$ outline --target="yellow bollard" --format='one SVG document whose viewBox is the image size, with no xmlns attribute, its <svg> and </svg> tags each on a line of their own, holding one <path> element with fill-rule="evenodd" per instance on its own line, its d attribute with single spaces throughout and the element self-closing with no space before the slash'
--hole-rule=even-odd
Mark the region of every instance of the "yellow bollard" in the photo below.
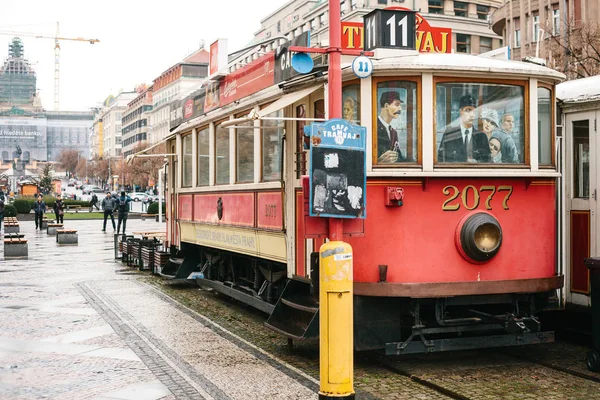
<svg viewBox="0 0 600 400">
<path fill-rule="evenodd" d="M 320 266 L 319 270 L 320 282 L 320 384 L 319 399 L 355 399 L 355 393 L 353 387 L 353 260 L 352 247 L 347 243 L 339 241 L 324 243 L 320 248 Z"/>
</svg>

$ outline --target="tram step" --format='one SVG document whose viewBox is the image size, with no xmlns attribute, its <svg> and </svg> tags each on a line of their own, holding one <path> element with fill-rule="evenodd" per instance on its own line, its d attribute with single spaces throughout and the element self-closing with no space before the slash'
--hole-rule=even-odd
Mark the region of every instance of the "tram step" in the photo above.
<svg viewBox="0 0 600 400">
<path fill-rule="evenodd" d="M 310 294 L 310 284 L 294 279 L 290 279 L 287 283 L 285 288 L 274 309 L 265 325 L 269 328 L 291 338 L 299 339 L 317 337 L 319 332 L 319 307 L 317 302 Z"/>
</svg>

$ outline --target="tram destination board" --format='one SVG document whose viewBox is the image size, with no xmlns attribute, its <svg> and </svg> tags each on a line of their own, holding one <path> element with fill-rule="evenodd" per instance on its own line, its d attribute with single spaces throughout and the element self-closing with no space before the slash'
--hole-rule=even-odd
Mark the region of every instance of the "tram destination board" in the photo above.
<svg viewBox="0 0 600 400">
<path fill-rule="evenodd" d="M 352 124 L 342 119 L 333 119 L 321 124 L 311 124 L 310 153 L 310 194 L 309 215 L 320 217 L 351 218 L 366 218 L 366 167 L 365 146 L 366 128 Z"/>
<path fill-rule="evenodd" d="M 376 9 L 367 14 L 363 17 L 364 23 L 364 49 L 368 51 L 378 48 L 385 48 L 411 50 L 416 50 L 416 34 L 415 32 L 416 12 L 409 10 L 394 10 Z"/>
</svg>

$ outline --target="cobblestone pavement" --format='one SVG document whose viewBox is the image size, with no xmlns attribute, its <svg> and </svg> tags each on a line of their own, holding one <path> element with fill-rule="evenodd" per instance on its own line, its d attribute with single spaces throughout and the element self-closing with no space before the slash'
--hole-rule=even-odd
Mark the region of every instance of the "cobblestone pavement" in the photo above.
<svg viewBox="0 0 600 400">
<path fill-rule="evenodd" d="M 100 232 L 101 221 L 69 221 L 65 227 L 78 230 L 79 244 L 75 246 L 58 246 L 54 237 L 35 230 L 33 222 L 22 222 L 21 230 L 28 242 L 30 256 L 26 259 L 2 259 L 0 269 L 0 399 L 225 399 L 316 399 L 317 382 L 300 371 L 274 358 L 201 316 L 176 304 L 150 286 L 140 282 L 118 263 L 114 262 L 113 235 Z M 128 224 L 132 232 L 139 229 L 156 231 L 160 226 L 152 221 L 131 220 Z"/>
<path fill-rule="evenodd" d="M 162 279 L 123 265 L 113 259 L 113 235 L 100 232 L 101 221 L 69 221 L 67 226 L 79 230 L 79 246 L 57 246 L 54 238 L 35 230 L 32 221 L 23 223 L 22 230 L 29 241 L 29 259 L 0 261 L 0 399 L 193 399 L 316 399 L 319 375 L 318 342 L 314 340 L 295 342 L 291 351 L 285 339 L 264 327 L 265 315 L 217 293 L 200 289 L 195 285 Z M 567 343 L 558 343 L 524 348 L 418 355 L 384 359 L 361 353 L 355 354 L 355 387 L 358 399 L 600 399 L 600 383 L 583 377 L 598 377 L 585 369 L 585 348 Z M 130 230 L 161 230 L 157 222 L 130 220 Z M 447 391 L 425 386 L 418 381 L 427 381 Z M 551 367 L 570 368 L 580 377 Z"/>
</svg>

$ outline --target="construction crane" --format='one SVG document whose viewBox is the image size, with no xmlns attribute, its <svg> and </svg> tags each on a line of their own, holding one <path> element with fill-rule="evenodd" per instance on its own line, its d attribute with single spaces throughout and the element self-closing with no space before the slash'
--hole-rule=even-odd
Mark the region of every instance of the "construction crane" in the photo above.
<svg viewBox="0 0 600 400">
<path fill-rule="evenodd" d="M 91 45 L 100 41 L 97 39 L 89 39 L 78 37 L 79 38 L 59 37 L 59 24 L 57 21 L 56 26 L 56 36 L 48 36 L 40 34 L 22 32 L 4 31 L 0 31 L 0 35 L 5 35 L 29 37 L 44 39 L 55 39 L 55 60 L 54 83 L 54 108 L 57 112 L 59 108 L 59 95 L 60 55 L 60 40 L 78 41 L 89 42 Z"/>
</svg>

